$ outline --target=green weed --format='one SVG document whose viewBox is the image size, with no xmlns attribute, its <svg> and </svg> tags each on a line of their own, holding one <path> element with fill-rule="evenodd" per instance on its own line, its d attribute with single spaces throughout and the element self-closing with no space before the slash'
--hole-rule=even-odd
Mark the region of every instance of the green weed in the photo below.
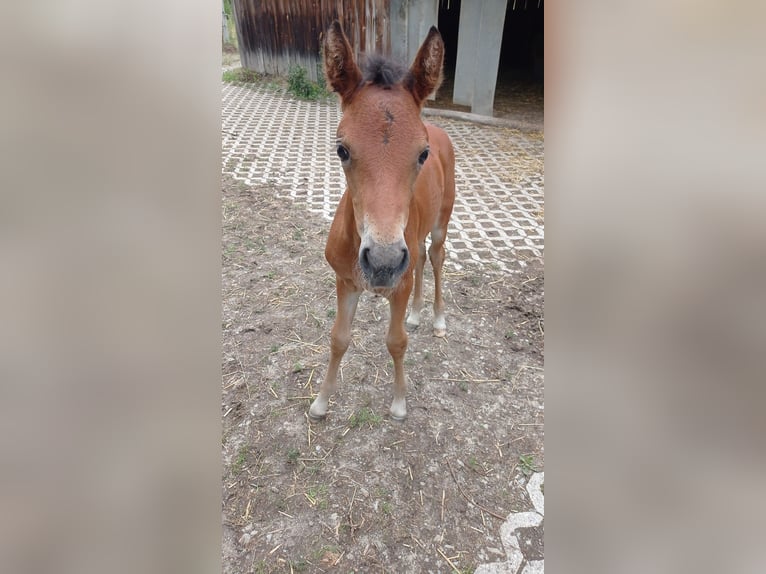
<svg viewBox="0 0 766 574">
<path fill-rule="evenodd" d="M 288 75 L 288 92 L 301 99 L 310 100 L 316 100 L 324 98 L 328 96 L 328 92 L 323 86 L 318 83 L 311 81 L 308 77 L 306 69 L 300 66 L 294 66 L 290 68 Z"/>
<path fill-rule="evenodd" d="M 244 68 L 236 68 L 231 70 L 225 70 L 222 75 L 222 80 L 229 83 L 239 84 L 256 83 L 260 78 L 257 72 Z"/>
<path fill-rule="evenodd" d="M 324 509 L 328 507 L 327 494 L 327 486 L 323 484 L 317 485 L 308 488 L 306 495 L 312 505 L 320 509 Z"/>
<path fill-rule="evenodd" d="M 521 454 L 519 458 L 520 469 L 525 476 L 529 476 L 533 473 L 537 471 L 537 467 L 535 469 L 533 455 L 531 454 Z"/>
<path fill-rule="evenodd" d="M 297 463 L 298 460 L 300 455 L 300 450 L 294 447 L 292 447 L 288 450 L 287 455 L 288 463 L 293 464 Z"/>
<path fill-rule="evenodd" d="M 352 415 L 349 420 L 349 426 L 352 428 L 357 428 L 368 424 L 370 428 L 381 423 L 384 418 L 380 415 L 376 414 L 368 407 L 364 407 Z"/>
<path fill-rule="evenodd" d="M 245 444 L 239 450 L 235 461 L 232 465 L 232 473 L 236 475 L 242 472 L 246 462 L 249 449 Z"/>
</svg>

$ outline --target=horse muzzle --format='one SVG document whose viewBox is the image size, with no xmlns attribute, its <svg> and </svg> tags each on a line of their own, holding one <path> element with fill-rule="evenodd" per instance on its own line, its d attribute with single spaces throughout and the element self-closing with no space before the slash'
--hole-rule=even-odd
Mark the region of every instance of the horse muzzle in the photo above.
<svg viewBox="0 0 766 574">
<path fill-rule="evenodd" d="M 359 263 L 362 273 L 372 288 L 393 288 L 409 265 L 410 257 L 408 248 L 403 239 L 387 244 L 380 244 L 371 239 L 364 239 L 360 247 L 359 256 Z"/>
</svg>

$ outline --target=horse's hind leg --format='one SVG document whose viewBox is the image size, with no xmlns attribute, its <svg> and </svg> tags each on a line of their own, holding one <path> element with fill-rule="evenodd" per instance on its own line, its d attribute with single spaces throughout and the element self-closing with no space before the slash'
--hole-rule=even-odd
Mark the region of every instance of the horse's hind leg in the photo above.
<svg viewBox="0 0 766 574">
<path fill-rule="evenodd" d="M 416 327 L 420 325 L 420 315 L 423 305 L 424 300 L 423 293 L 423 274 L 426 257 L 425 241 L 419 244 L 419 250 L 418 259 L 416 263 L 414 285 L 414 293 L 411 310 L 407 318 L 406 322 L 407 326 Z"/>
<path fill-rule="evenodd" d="M 433 326 L 433 332 L 436 337 L 444 337 L 446 334 L 446 323 L 444 311 L 444 304 L 442 292 L 442 269 L 445 256 L 445 251 L 444 244 L 446 237 L 446 224 L 442 227 L 436 228 L 431 232 L 431 244 L 429 248 L 429 255 L 433 269 L 435 290 L 433 308 L 434 315 Z"/>
<path fill-rule="evenodd" d="M 331 333 L 331 354 L 326 376 L 320 387 L 319 393 L 309 409 L 309 415 L 312 419 L 317 420 L 324 418 L 328 408 L 329 398 L 336 388 L 337 376 L 341 360 L 349 345 L 351 326 L 356 310 L 361 291 L 356 290 L 355 286 L 336 277 L 337 305 L 336 318 Z"/>
</svg>

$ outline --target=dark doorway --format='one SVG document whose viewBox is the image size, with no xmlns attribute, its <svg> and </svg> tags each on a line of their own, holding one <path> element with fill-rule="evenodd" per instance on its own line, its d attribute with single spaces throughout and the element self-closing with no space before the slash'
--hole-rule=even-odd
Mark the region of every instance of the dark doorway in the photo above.
<svg viewBox="0 0 766 574">
<path fill-rule="evenodd" d="M 544 4 L 542 0 L 508 0 L 506 10 L 495 95 L 494 112 L 495 117 L 515 119 L 528 123 L 539 124 L 542 130 L 543 114 L 543 76 Z M 451 103 L 457 55 L 460 20 L 461 0 L 439 0 L 438 26 L 445 43 L 444 81 L 435 102 L 428 102 L 429 106 L 470 112 L 470 107 Z"/>
<path fill-rule="evenodd" d="M 543 82 L 543 44 L 544 32 L 543 3 L 536 0 L 509 0 L 507 4 L 498 75 L 507 78 Z"/>
<path fill-rule="evenodd" d="M 459 25 L 461 0 L 440 0 L 438 18 L 438 27 L 445 43 L 445 64 L 444 62 L 445 75 L 453 76 L 456 64 L 457 54 Z"/>
<path fill-rule="evenodd" d="M 544 3 L 540 0 L 508 0 L 505 19 L 495 96 L 494 110 L 496 117 L 509 117 L 542 126 L 544 114 Z"/>
</svg>

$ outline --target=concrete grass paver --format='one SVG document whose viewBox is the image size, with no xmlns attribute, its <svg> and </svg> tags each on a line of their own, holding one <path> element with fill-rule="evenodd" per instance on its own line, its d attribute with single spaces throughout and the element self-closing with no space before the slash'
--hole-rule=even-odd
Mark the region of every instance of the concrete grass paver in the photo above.
<svg viewBox="0 0 766 574">
<path fill-rule="evenodd" d="M 479 566 L 475 569 L 474 574 L 535 574 L 544 572 L 544 559 L 528 559 L 529 550 L 524 547 L 524 538 L 519 534 L 520 529 L 537 527 L 542 524 L 544 517 L 544 496 L 542 491 L 544 482 L 544 473 L 536 473 L 531 476 L 526 488 L 534 509 L 527 512 L 510 513 L 500 529 L 501 540 L 507 557 L 504 561 L 485 564 Z M 541 549 L 535 549 L 537 554 L 542 554 Z"/>
</svg>

